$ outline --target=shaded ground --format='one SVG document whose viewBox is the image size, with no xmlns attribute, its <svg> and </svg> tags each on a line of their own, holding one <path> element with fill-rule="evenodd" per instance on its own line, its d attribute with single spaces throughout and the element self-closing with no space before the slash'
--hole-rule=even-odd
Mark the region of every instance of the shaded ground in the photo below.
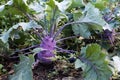
<svg viewBox="0 0 120 80">
<path fill-rule="evenodd" d="M 58 61 L 56 62 L 55 62 L 49 65 L 41 64 L 40 64 L 33 70 L 34 76 L 34 80 L 82 80 L 81 77 L 81 72 L 80 74 L 81 70 L 76 70 L 74 69 L 74 65 L 66 62 L 64 61 Z"/>
<path fill-rule="evenodd" d="M 49 64 L 43 64 L 39 63 L 39 65 L 34 68 L 33 71 L 33 76 L 34 80 L 82 80 L 81 77 L 81 70 L 78 70 L 74 69 L 74 64 L 69 63 L 65 61 L 56 61 L 56 62 Z M 13 74 L 14 72 L 13 67 L 14 63 L 18 63 L 15 61 L 13 64 L 13 61 L 4 61 L 7 63 L 4 63 L 4 69 L 6 69 L 6 73 L 5 71 L 4 74 L 0 74 L 0 80 L 8 80 L 8 75 Z M 0 63 L 2 63 L 1 60 Z"/>
</svg>

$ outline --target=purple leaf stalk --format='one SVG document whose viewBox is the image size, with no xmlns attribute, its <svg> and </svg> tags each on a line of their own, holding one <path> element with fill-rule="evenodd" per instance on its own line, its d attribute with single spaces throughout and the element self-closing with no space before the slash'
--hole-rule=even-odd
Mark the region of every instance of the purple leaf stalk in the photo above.
<svg viewBox="0 0 120 80">
<path fill-rule="evenodd" d="M 114 29 L 111 31 L 107 29 L 105 30 L 104 31 L 104 32 L 102 36 L 105 40 L 109 40 L 111 45 L 113 46 L 114 45 L 115 37 L 116 33 Z"/>
</svg>

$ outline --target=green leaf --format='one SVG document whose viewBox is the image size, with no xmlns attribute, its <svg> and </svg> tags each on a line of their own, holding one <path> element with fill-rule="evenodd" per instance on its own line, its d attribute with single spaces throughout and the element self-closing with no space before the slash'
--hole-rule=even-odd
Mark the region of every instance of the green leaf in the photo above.
<svg viewBox="0 0 120 80">
<path fill-rule="evenodd" d="M 11 0 L 9 1 L 5 4 L 0 6 L 0 15 L 8 15 L 8 13 L 11 15 L 16 15 L 14 16 L 18 15 L 25 16 L 25 18 L 28 13 L 30 14 L 34 11 L 32 10 L 31 9 L 28 4 L 28 3 L 27 4 L 28 0 Z M 33 2 L 31 1 L 30 1 L 29 2 Z M 1 13 L 1 11 L 2 11 L 2 12 Z"/>
<path fill-rule="evenodd" d="M 12 5 L 13 4 L 13 0 L 11 0 L 7 2 L 6 5 Z"/>
<path fill-rule="evenodd" d="M 33 21 L 31 21 L 26 23 L 24 22 L 18 23 L 18 24 L 13 26 L 13 28 L 15 28 L 21 26 L 24 31 L 30 30 L 32 28 L 38 27 L 37 23 Z"/>
<path fill-rule="evenodd" d="M 77 25 L 76 23 L 72 28 L 73 30 L 75 35 L 80 35 L 86 38 L 90 38 L 88 37 L 92 34 L 90 32 L 87 24 L 82 23 Z"/>
<path fill-rule="evenodd" d="M 48 5 L 52 8 L 53 8 L 57 5 L 55 5 L 55 0 L 50 0 L 47 2 L 47 6 Z"/>
<path fill-rule="evenodd" d="M 13 0 L 13 6 L 16 7 L 16 8 L 24 13 L 27 13 L 29 11 L 28 4 L 27 6 L 26 1 L 20 0 Z"/>
<path fill-rule="evenodd" d="M 67 9 L 69 10 L 73 9 L 71 8 L 81 7 L 85 6 L 85 4 L 83 0 L 69 0 L 72 2 L 69 8 Z"/>
<path fill-rule="evenodd" d="M 56 24 L 57 26 L 59 22 L 64 19 L 67 20 L 68 20 L 68 16 L 66 14 L 66 9 L 70 6 L 71 2 L 71 0 L 64 0 L 60 2 L 59 2 L 55 0 L 50 0 L 46 2 L 46 7 L 45 5 L 46 8 L 45 9 L 46 21 L 48 21 L 47 24 L 48 30 L 53 23 L 54 21 Z M 63 8 L 63 6 L 64 6 L 64 7 Z M 45 24 L 46 24 L 46 23 L 45 22 Z"/>
<path fill-rule="evenodd" d="M 0 64 L 0 70 L 4 67 L 2 66 L 4 65 Z"/>
<path fill-rule="evenodd" d="M 6 4 L 3 5 L 0 5 L 0 12 L 3 11 L 6 5 L 12 5 L 13 4 L 13 0 L 8 1 Z"/>
<path fill-rule="evenodd" d="M 0 39 L 0 54 L 7 55 L 8 55 L 12 52 L 11 51 L 9 48 L 9 44 L 7 43 L 3 43 Z"/>
<path fill-rule="evenodd" d="M 4 32 L 0 38 L 5 44 L 8 40 L 10 32 L 14 29 L 12 28 L 11 28 L 6 32 Z"/>
<path fill-rule="evenodd" d="M 0 35 L 0 39 L 5 43 L 7 42 L 9 37 L 10 37 L 10 34 L 13 30 L 19 28 L 17 27 L 22 27 L 23 30 L 26 31 L 31 29 L 32 28 L 38 27 L 37 23 L 33 21 L 29 21 L 31 22 L 25 22 L 27 23 L 23 22 L 19 23 L 10 28 L 8 31 L 3 33 L 1 37 Z"/>
<path fill-rule="evenodd" d="M 33 10 L 37 13 L 43 13 L 44 9 L 44 6 L 43 8 L 42 4 L 35 2 L 33 4 L 32 2 L 29 6 L 28 4 L 28 7 Z"/>
<path fill-rule="evenodd" d="M 86 65 L 83 63 L 78 59 L 75 61 L 75 67 L 76 69 L 82 67 L 84 67 Z"/>
<path fill-rule="evenodd" d="M 82 20 L 81 22 L 83 22 L 87 23 L 85 22 L 95 24 L 98 26 L 104 26 L 106 25 L 106 23 L 102 18 L 102 16 L 99 10 L 100 9 L 95 8 L 92 4 L 88 3 L 85 7 L 84 14 L 86 14 Z M 102 29 L 100 27 L 97 28 L 100 29 L 98 28 Z"/>
<path fill-rule="evenodd" d="M 17 66 L 16 64 L 14 69 L 15 71 L 16 72 L 12 75 L 10 75 L 9 80 L 33 80 L 32 67 L 32 63 L 33 63 L 30 58 L 23 55 L 20 55 L 20 62 Z"/>
<path fill-rule="evenodd" d="M 32 50 L 32 52 L 37 53 L 38 53 L 44 49 L 41 48 L 36 48 Z"/>
<path fill-rule="evenodd" d="M 55 0 L 49 0 L 47 3 L 47 5 L 51 7 L 52 8 L 53 8 L 57 7 L 59 11 L 64 12 L 69 8 L 72 3 L 72 0 L 64 0 L 61 2 L 59 2 Z M 63 6 L 64 6 L 64 7 L 63 8 Z"/>
<path fill-rule="evenodd" d="M 4 10 L 5 5 L 1 5 L 0 8 L 0 12 Z"/>
<path fill-rule="evenodd" d="M 31 13 L 32 11 L 31 9 L 30 11 L 28 4 L 27 5 L 27 0 L 11 0 L 9 1 L 5 4 L 1 6 L 0 7 L 0 15 L 6 15 L 4 14 L 8 15 L 8 13 L 11 15 L 18 15 L 25 16 L 25 18 L 27 13 Z M 2 11 L 2 12 L 1 13 L 1 11 Z"/>
<path fill-rule="evenodd" d="M 83 15 L 81 10 L 76 10 L 72 12 L 74 19 L 75 20 L 76 20 L 80 19 L 82 15 Z"/>
<path fill-rule="evenodd" d="M 97 53 L 101 53 L 101 49 L 99 45 L 95 44 L 91 45 L 89 45 L 86 50 L 86 58 L 90 58 L 91 56 L 92 60 L 94 60 L 98 59 L 100 54 Z M 91 48 L 91 46 L 92 46 L 92 47 Z M 93 56 L 93 57 L 92 58 L 92 56 Z M 97 57 L 94 57 L 95 56 Z"/>
<path fill-rule="evenodd" d="M 79 17 L 79 22 L 80 20 L 81 24 L 74 24 L 73 26 L 73 30 L 75 34 L 75 35 L 79 35 L 78 34 L 86 38 L 87 38 L 91 35 L 90 31 L 93 30 L 97 30 L 102 31 L 103 27 L 107 24 L 106 23 L 102 18 L 102 15 L 101 15 L 99 10 L 92 5 L 93 4 L 88 3 L 85 7 L 85 9 L 83 13 L 83 15 L 80 19 Z M 74 19 L 77 20 L 75 17 L 77 15 L 74 15 Z"/>
<path fill-rule="evenodd" d="M 84 79 L 85 80 L 109 80 L 109 79 L 112 74 L 112 73 L 109 66 L 107 61 L 106 60 L 106 54 L 101 51 L 101 47 L 97 44 L 90 44 L 88 45 L 84 48 L 82 48 L 81 56 L 79 57 L 80 61 L 77 60 L 76 65 L 77 63 L 77 68 L 81 67 L 84 73 L 83 75 Z M 85 64 L 84 65 L 84 66 L 81 65 Z"/>
<path fill-rule="evenodd" d="M 96 7 L 100 9 L 101 10 L 103 10 L 107 7 L 108 3 L 109 0 L 95 0 L 97 1 L 92 3 L 96 6 L 94 7 Z"/>
<path fill-rule="evenodd" d="M 32 65 L 35 61 L 34 56 L 33 54 L 29 54 L 28 56 L 30 60 L 30 64 Z"/>
<path fill-rule="evenodd" d="M 59 2 L 56 1 L 55 3 L 60 11 L 63 12 L 64 12 L 69 8 L 72 3 L 72 0 L 63 0 L 63 1 L 59 3 Z"/>
</svg>

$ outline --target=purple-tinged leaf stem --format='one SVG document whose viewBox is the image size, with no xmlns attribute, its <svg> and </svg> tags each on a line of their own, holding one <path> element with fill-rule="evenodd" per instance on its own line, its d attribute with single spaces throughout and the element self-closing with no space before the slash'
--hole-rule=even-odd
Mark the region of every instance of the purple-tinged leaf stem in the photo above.
<svg viewBox="0 0 120 80">
<path fill-rule="evenodd" d="M 57 42 L 59 42 L 65 40 L 75 38 L 80 36 L 78 35 L 76 36 L 72 36 L 63 38 L 56 41 Z"/>
<path fill-rule="evenodd" d="M 56 11 L 57 8 L 55 6 L 55 9 L 53 11 L 53 15 L 50 22 L 51 26 L 50 24 L 50 37 L 52 37 L 54 33 L 55 27 L 56 27 L 55 24 L 55 18 L 54 20 Z"/>
<path fill-rule="evenodd" d="M 75 53 L 77 51 L 71 50 L 67 50 L 60 48 L 56 46 L 55 48 L 59 50 L 58 52 L 62 52 L 69 53 Z"/>
<path fill-rule="evenodd" d="M 53 37 L 53 40 L 60 34 L 63 29 L 69 25 L 76 24 L 80 24 L 82 22 L 80 21 L 76 21 L 74 22 L 69 22 L 65 24 L 61 27 L 60 27 L 56 33 Z"/>
</svg>

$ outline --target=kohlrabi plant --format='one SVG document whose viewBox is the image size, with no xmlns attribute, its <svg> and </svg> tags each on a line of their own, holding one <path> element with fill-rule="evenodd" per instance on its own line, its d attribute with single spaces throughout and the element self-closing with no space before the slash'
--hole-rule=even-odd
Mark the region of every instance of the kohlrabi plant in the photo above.
<svg viewBox="0 0 120 80">
<path fill-rule="evenodd" d="M 9 11 L 12 16 L 19 17 L 25 17 L 25 20 L 19 22 L 19 23 L 15 24 L 7 30 L 2 29 L 2 31 L 0 37 L 1 42 L 8 45 L 12 46 L 11 51 L 16 50 L 8 57 L 14 57 L 16 54 L 18 59 L 19 55 L 17 54 L 22 53 L 29 56 L 20 55 L 20 62 L 16 67 L 15 65 L 15 70 L 16 74 L 13 74 L 10 78 L 10 80 L 15 80 L 19 79 L 24 78 L 23 80 L 27 80 L 27 77 L 29 77 L 29 80 L 32 80 L 32 70 L 28 69 L 32 69 L 31 65 L 35 66 L 39 63 L 51 65 L 50 63 L 54 62 L 58 57 L 58 53 L 64 53 L 68 55 L 72 55 L 73 56 L 69 60 L 75 61 L 75 67 L 76 69 L 81 68 L 82 73 L 83 71 L 83 76 L 84 80 L 109 80 L 112 75 L 112 73 L 109 65 L 110 61 L 108 57 L 108 53 L 104 51 L 104 47 L 99 45 L 99 44 L 90 42 L 90 44 L 86 43 L 82 40 L 79 38 L 87 39 L 89 40 L 92 36 L 96 35 L 96 37 L 100 33 L 102 33 L 101 38 L 104 40 L 110 42 L 113 47 L 115 39 L 116 32 L 115 34 L 115 29 L 111 23 L 117 20 L 117 22 L 113 25 L 115 25 L 119 22 L 119 18 L 114 18 L 113 13 L 114 12 L 107 13 L 103 11 L 99 11 L 102 10 L 108 5 L 103 6 L 97 5 L 100 1 L 100 3 L 107 2 L 106 0 L 101 1 L 103 0 L 96 1 L 90 0 L 90 2 L 85 0 L 37 0 L 33 1 L 25 0 L 10 0 L 9 2 L 1 6 L 0 7 L 0 13 L 5 12 L 5 13 Z M 82 42 L 81 43 L 80 47 L 75 46 L 74 49 L 69 48 L 63 49 L 63 47 L 58 43 L 66 44 L 62 41 L 69 39 L 71 39 L 75 40 L 72 38 L 76 38 L 74 39 Z M 25 48 L 23 49 L 20 48 L 18 51 L 18 46 L 11 45 L 14 41 L 18 41 L 16 40 L 21 40 L 16 44 L 19 45 L 25 45 L 21 47 Z M 69 30 L 73 33 L 70 33 L 64 32 L 62 31 L 67 28 L 71 28 Z M 15 13 L 10 10 L 14 9 L 14 10 L 19 13 Z M 8 11 L 5 11 L 7 7 Z M 70 43 L 74 44 L 76 43 L 72 42 Z M 65 36 L 66 34 L 70 36 Z M 22 33 L 21 35 L 18 33 Z M 19 39 L 22 38 L 22 40 Z M 102 41 L 101 39 L 99 40 Z M 23 42 L 22 44 L 20 43 Z M 31 55 L 32 52 L 32 57 Z M 18 76 L 20 77 L 15 77 Z"/>
</svg>

